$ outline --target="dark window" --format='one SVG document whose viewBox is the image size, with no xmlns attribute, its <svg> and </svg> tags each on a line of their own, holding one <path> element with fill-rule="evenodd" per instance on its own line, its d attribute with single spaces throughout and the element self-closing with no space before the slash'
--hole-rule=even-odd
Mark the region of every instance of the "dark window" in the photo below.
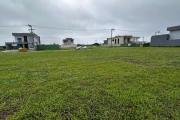
<svg viewBox="0 0 180 120">
<path fill-rule="evenodd" d="M 111 40 L 114 41 L 114 39 Z"/>
<path fill-rule="evenodd" d="M 17 38 L 17 42 L 22 42 L 22 38 Z"/>
<path fill-rule="evenodd" d="M 118 45 L 119 43 L 119 38 L 118 40 Z"/>
<path fill-rule="evenodd" d="M 116 38 L 115 40 L 115 45 L 116 43 Z"/>
</svg>

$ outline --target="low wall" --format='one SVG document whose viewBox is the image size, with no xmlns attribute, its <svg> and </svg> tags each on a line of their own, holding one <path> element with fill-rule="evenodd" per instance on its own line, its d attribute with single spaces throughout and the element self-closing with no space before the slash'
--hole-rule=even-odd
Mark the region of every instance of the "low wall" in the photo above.
<svg viewBox="0 0 180 120">
<path fill-rule="evenodd" d="M 113 44 L 112 43 L 112 46 L 116 46 L 120 47 L 120 44 Z M 106 47 L 110 46 L 111 46 L 111 45 L 111 44 L 103 44 L 105 45 L 100 45 L 103 46 L 108 46 Z"/>
<path fill-rule="evenodd" d="M 41 50 L 59 50 L 59 45 L 50 45 L 38 44 L 39 45 L 35 45 L 35 50 L 38 50 L 36 51 Z"/>
<path fill-rule="evenodd" d="M 78 46 L 75 44 L 71 45 L 61 45 L 61 48 L 74 48 Z"/>
</svg>

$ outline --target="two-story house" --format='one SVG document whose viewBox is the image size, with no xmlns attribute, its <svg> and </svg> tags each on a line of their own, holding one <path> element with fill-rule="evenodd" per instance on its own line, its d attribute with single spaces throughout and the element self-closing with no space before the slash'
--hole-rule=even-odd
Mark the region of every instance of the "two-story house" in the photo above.
<svg viewBox="0 0 180 120">
<path fill-rule="evenodd" d="M 14 35 L 15 42 L 5 42 L 6 45 L 6 49 L 9 50 L 13 49 L 14 47 L 12 46 L 16 46 L 16 49 L 20 48 L 35 49 L 35 45 L 42 43 L 40 41 L 40 36 L 36 35 L 38 34 L 32 33 L 12 33 L 13 37 Z"/>
</svg>

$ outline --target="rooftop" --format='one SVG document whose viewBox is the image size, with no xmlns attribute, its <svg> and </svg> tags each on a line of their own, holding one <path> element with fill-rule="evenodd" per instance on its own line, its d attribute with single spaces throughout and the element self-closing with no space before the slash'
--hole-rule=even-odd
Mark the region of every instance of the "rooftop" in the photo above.
<svg viewBox="0 0 180 120">
<path fill-rule="evenodd" d="M 34 35 L 34 36 L 38 37 L 38 35 L 34 33 L 12 33 L 12 36 L 30 36 Z"/>
<path fill-rule="evenodd" d="M 5 44 L 28 44 L 28 42 L 5 42 Z"/>
<path fill-rule="evenodd" d="M 74 41 L 74 39 L 72 38 L 65 38 L 67 39 L 63 39 L 63 41 L 68 41 L 69 40 Z"/>
<path fill-rule="evenodd" d="M 131 38 L 140 38 L 140 37 L 129 35 L 125 35 L 121 36 L 120 35 L 114 37 L 120 37 Z M 111 39 L 111 38 L 107 38 L 110 39 Z M 113 38 L 114 38 L 113 36 L 112 39 Z"/>
<path fill-rule="evenodd" d="M 180 30 L 180 25 L 178 26 L 169 27 L 168 26 L 167 31 L 171 31 Z"/>
</svg>

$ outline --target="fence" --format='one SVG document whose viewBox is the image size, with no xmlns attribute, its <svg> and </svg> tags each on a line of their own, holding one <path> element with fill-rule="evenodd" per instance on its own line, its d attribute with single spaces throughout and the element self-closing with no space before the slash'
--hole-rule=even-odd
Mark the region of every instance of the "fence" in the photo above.
<svg viewBox="0 0 180 120">
<path fill-rule="evenodd" d="M 35 50 L 39 51 L 42 50 L 59 50 L 60 49 L 59 45 L 55 44 L 56 45 L 50 45 L 40 44 L 35 46 Z"/>
</svg>

